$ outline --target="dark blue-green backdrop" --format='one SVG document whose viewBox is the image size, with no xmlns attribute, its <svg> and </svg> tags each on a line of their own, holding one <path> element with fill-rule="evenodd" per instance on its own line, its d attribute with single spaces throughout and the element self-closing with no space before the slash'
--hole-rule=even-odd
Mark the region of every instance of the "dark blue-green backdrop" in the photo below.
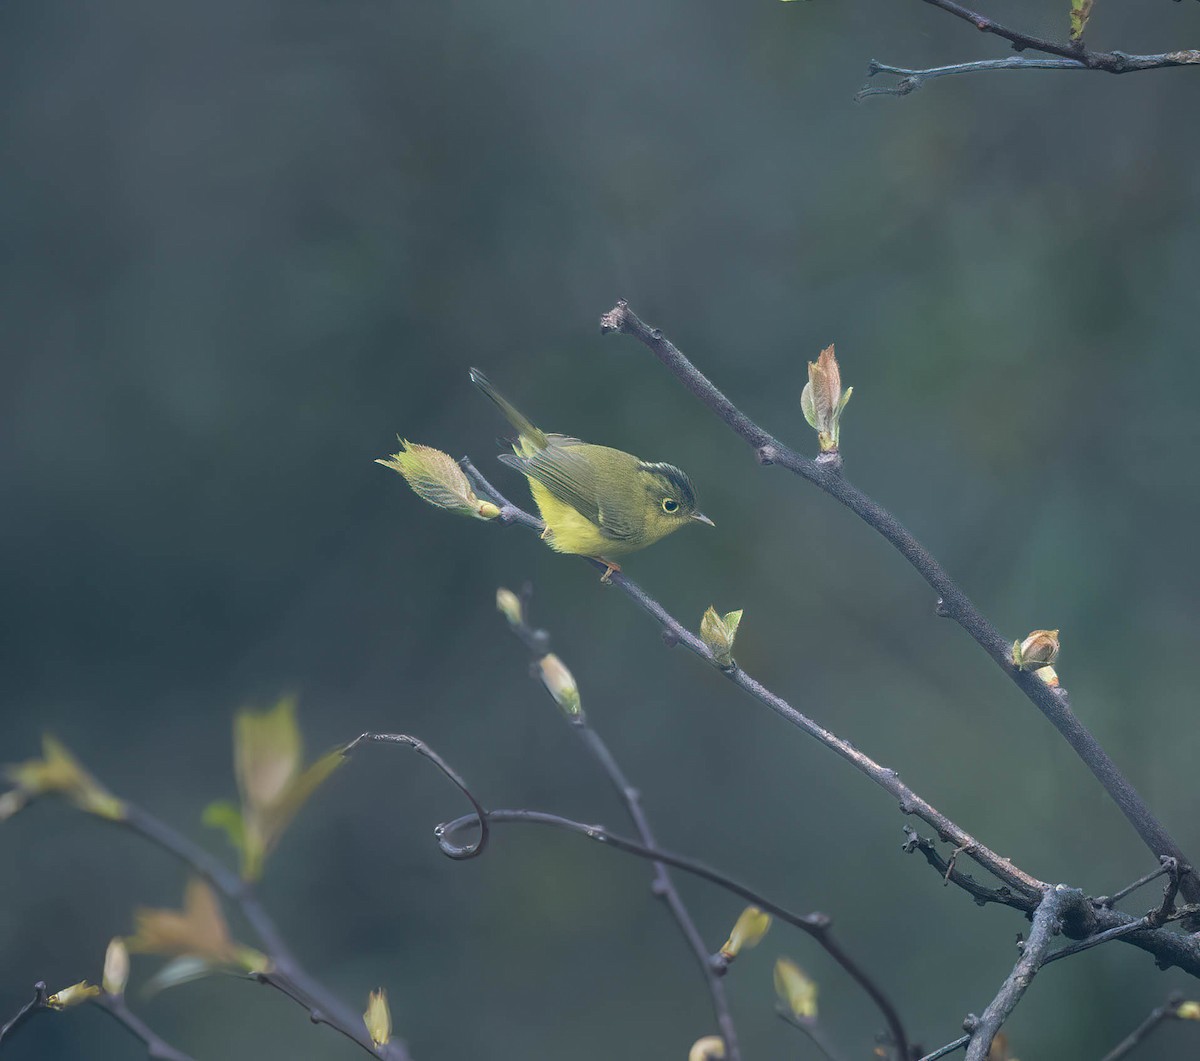
<svg viewBox="0 0 1200 1061">
<path fill-rule="evenodd" d="M 403 436 L 473 457 L 519 496 L 524 488 L 491 457 L 502 424 L 465 378 L 478 363 L 541 424 L 687 467 L 717 530 L 686 532 L 627 562 L 627 571 L 693 625 L 709 603 L 745 609 L 738 660 L 802 708 L 888 765 L 981 839 L 1043 878 L 1106 893 L 1152 868 L 1148 852 L 1048 725 L 960 631 L 934 616 L 932 594 L 885 542 L 822 494 L 753 457 L 629 338 L 598 336 L 597 315 L 625 296 L 765 425 L 806 450 L 815 442 L 798 409 L 806 361 L 833 340 L 855 395 L 842 428 L 848 474 L 906 521 L 1007 635 L 1060 626 L 1063 676 L 1079 712 L 1189 851 L 1199 851 L 1196 724 L 1197 318 L 1200 71 L 999 73 L 936 81 L 908 98 L 853 102 L 870 58 L 917 66 L 1006 54 L 1000 43 L 916 0 L 864 4 L 634 0 L 589 4 L 485 0 L 219 0 L 179 4 L 16 0 L 0 10 L 0 365 L 0 761 L 25 759 L 52 730 L 110 785 L 224 855 L 224 841 L 198 822 L 207 801 L 232 794 L 231 713 L 295 690 L 313 754 L 365 729 L 408 730 L 434 743 L 494 805 L 534 806 L 624 827 L 621 807 L 526 671 L 527 661 L 492 609 L 496 585 L 537 584 L 536 614 L 577 676 L 589 714 L 640 788 L 663 843 L 716 864 L 797 908 L 828 911 L 932 1047 L 984 1006 L 1014 960 L 1018 915 L 973 904 L 900 849 L 902 817 L 882 792 L 687 655 L 664 649 L 656 628 L 580 563 L 551 554 L 532 535 L 452 518 L 422 504 L 373 460 Z M 357 1008 L 381 984 L 416 1059 L 679 1059 L 713 1024 L 700 977 L 639 864 L 556 832 L 501 831 L 484 860 L 458 865 L 439 855 L 430 830 L 464 804 L 417 758 L 374 749 L 327 784 L 272 857 L 261 893 L 304 961 Z M 177 903 L 185 876 L 162 852 L 57 804 L 40 804 L 0 827 L 0 1013 L 14 1012 L 35 980 L 96 979 L 108 937 L 129 930 L 133 906 Z M 1046 971 L 1009 1027 L 1023 1059 L 1097 1057 L 1185 978 L 1116 943 Z M 353 1059 L 354 1048 L 263 988 L 218 978 L 133 1003 L 165 1036 L 201 1059 Z M 877 1019 L 861 995 L 805 938 L 779 926 L 728 978 L 748 1058 L 814 1056 L 772 1013 L 771 962 L 787 952 L 821 980 L 824 1020 L 853 1056 L 866 1056 Z M 1088 35 L 1093 46 L 1156 52 L 1200 44 L 1200 4 L 1100 2 Z M 93 1010 L 33 1023 L 13 1042 L 12 1059 L 135 1059 L 138 1045 Z M 683 885 L 708 942 L 719 945 L 739 905 L 704 884 Z M 1062 36 L 1067 6 L 1021 2 L 993 12 L 1030 29 Z M 1198 1040 L 1176 1025 L 1158 1039 L 1158 1057 Z"/>
</svg>

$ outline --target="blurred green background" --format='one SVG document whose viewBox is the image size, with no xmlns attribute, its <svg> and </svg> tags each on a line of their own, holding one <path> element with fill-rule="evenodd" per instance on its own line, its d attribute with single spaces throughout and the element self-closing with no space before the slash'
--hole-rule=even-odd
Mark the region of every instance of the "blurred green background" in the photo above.
<svg viewBox="0 0 1200 1061">
<path fill-rule="evenodd" d="M 552 554 L 527 533 L 453 518 L 422 504 L 373 459 L 393 450 L 396 433 L 473 458 L 517 498 L 525 489 L 491 457 L 504 426 L 465 378 L 477 363 L 540 424 L 686 467 L 717 530 L 688 531 L 627 562 L 626 570 L 693 626 L 707 605 L 744 609 L 738 661 L 797 705 L 890 766 L 963 826 L 1040 877 L 1107 893 L 1153 867 L 1139 840 L 1050 727 L 959 630 L 935 617 L 929 590 L 881 539 L 822 494 L 754 457 L 630 338 L 598 336 L 597 317 L 623 296 L 768 427 L 808 451 L 816 444 L 798 409 L 806 361 L 833 340 L 855 397 L 842 427 L 848 475 L 904 519 L 1007 635 L 1060 626 L 1063 676 L 1078 710 L 1188 851 L 1200 852 L 1195 711 L 1197 460 L 1195 280 L 1200 262 L 1200 72 L 994 74 L 936 81 L 910 97 L 853 102 L 870 57 L 913 67 L 1007 54 L 999 43 L 921 3 L 611 1 L 605 4 L 271 0 L 104 4 L 23 0 L 0 9 L 0 229 L 5 265 L 0 295 L 1 760 L 25 759 L 52 729 L 105 781 L 224 856 L 228 845 L 198 821 L 205 803 L 233 793 L 229 728 L 234 709 L 295 690 L 312 755 L 369 728 L 425 737 L 495 806 L 535 806 L 626 829 L 621 807 L 541 690 L 492 605 L 496 586 L 535 583 L 535 614 L 579 680 L 588 713 L 635 782 L 664 844 L 720 866 L 794 908 L 828 911 L 930 1047 L 955 1037 L 964 1013 L 981 1010 L 1014 960 L 1018 914 L 974 905 L 901 850 L 903 818 L 874 786 L 681 651 L 583 564 Z M 558 832 L 500 828 L 486 858 L 455 864 L 438 853 L 431 827 L 465 810 L 460 798 L 415 756 L 369 748 L 320 792 L 273 855 L 261 893 L 305 964 L 357 1008 L 381 984 L 416 1059 L 679 1058 L 713 1023 L 703 983 L 640 864 Z M 0 827 L 0 1014 L 15 1013 L 34 980 L 96 979 L 108 937 L 128 930 L 133 905 L 175 905 L 185 874 L 159 850 L 57 803 L 40 803 Z M 1186 978 L 1116 943 L 1047 970 L 1008 1028 L 1022 1059 L 1098 1057 Z M 264 988 L 216 978 L 133 1003 L 158 1031 L 199 1058 L 354 1058 L 356 1049 Z M 772 1015 L 771 962 L 789 953 L 821 981 L 824 1021 L 850 1056 L 867 1057 L 878 1018 L 861 995 L 806 939 L 780 925 L 728 978 L 747 1058 L 814 1057 L 810 1046 Z M 1158 52 L 1200 43 L 1200 4 L 1100 2 L 1088 36 L 1093 46 Z M 29 1026 L 5 1057 L 104 1061 L 141 1056 L 124 1031 L 87 1009 Z M 709 943 L 719 946 L 740 905 L 700 882 L 681 885 Z M 1067 5 L 1021 2 L 993 12 L 1026 29 L 1064 36 Z M 1194 1028 L 1170 1026 L 1144 1057 L 1196 1050 Z"/>
</svg>

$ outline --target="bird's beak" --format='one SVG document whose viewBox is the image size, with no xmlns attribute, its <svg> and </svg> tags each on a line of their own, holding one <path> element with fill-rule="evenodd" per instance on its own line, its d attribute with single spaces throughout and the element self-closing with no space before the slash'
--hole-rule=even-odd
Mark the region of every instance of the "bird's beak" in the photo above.
<svg viewBox="0 0 1200 1061">
<path fill-rule="evenodd" d="M 715 525 L 713 521 L 702 513 L 696 512 L 691 515 L 691 519 L 715 527 Z"/>
</svg>

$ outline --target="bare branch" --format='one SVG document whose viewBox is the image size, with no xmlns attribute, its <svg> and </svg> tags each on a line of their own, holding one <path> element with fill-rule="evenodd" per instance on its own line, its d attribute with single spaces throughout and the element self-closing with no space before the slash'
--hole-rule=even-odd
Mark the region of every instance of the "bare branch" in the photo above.
<svg viewBox="0 0 1200 1061">
<path fill-rule="evenodd" d="M 942 612 L 955 620 L 987 653 L 1056 728 L 1113 799 L 1155 856 L 1168 855 L 1188 864 L 1181 849 L 1092 734 L 1071 710 L 1066 690 L 1050 686 L 1034 673 L 1014 667 L 1011 656 L 1012 640 L 1001 636 L 935 559 L 891 513 L 854 486 L 842 475 L 840 455 L 835 452 L 816 460 L 808 459 L 780 442 L 741 411 L 658 330 L 643 323 L 623 300 L 601 317 L 601 332 L 621 331 L 639 340 L 675 375 L 677 379 L 755 450 L 760 463 L 779 465 L 808 480 L 853 512 L 892 544 L 939 596 Z M 1183 880 L 1183 893 L 1189 902 L 1200 901 L 1200 882 L 1190 875 Z M 813 734 L 826 733 L 809 720 L 789 719 Z M 939 835 L 973 855 L 969 846 L 939 830 Z M 753 694 L 757 683 L 737 682 Z M 989 864 L 988 868 L 1009 885 L 1013 884 Z M 1046 886 L 1038 881 L 1038 892 Z"/>
<path fill-rule="evenodd" d="M 663 862 L 655 862 L 652 892 L 665 902 L 701 969 L 712 1000 L 714 1014 L 729 1061 L 739 1061 L 741 1055 L 731 1011 L 722 979 L 711 963 L 708 948 Z M 640 793 L 629 781 L 605 742 L 582 714 L 571 718 L 572 727 L 603 771 L 623 802 L 641 841 L 648 848 L 655 848 L 657 843 L 648 819 L 641 804 Z M 527 612 L 533 588 L 526 585 L 521 596 L 522 607 L 519 622 L 509 622 L 509 627 L 527 648 L 535 662 L 545 657 L 549 650 L 550 638 L 545 630 L 532 628 L 527 621 Z"/>
<path fill-rule="evenodd" d="M 1008 40 L 1015 51 L 1035 50 L 1057 58 L 1042 59 L 1019 56 L 1002 59 L 974 61 L 924 69 L 911 69 L 887 65 L 874 60 L 869 64 L 868 77 L 883 73 L 896 75 L 901 79 L 893 86 L 865 86 L 854 97 L 859 100 L 870 96 L 883 95 L 900 96 L 909 94 L 929 80 L 943 76 L 997 70 L 1053 69 L 1058 70 L 1094 70 L 1115 74 L 1200 64 L 1200 50 L 1183 50 L 1154 54 L 1136 55 L 1119 51 L 1103 52 L 1090 50 L 1082 42 L 1060 43 L 1007 27 L 952 0 L 925 0 L 923 1 L 969 23 L 979 30 Z"/>
<path fill-rule="evenodd" d="M 1022 948 L 1022 954 L 1000 990 L 981 1016 L 969 1030 L 966 1061 L 985 1061 L 996 1033 L 1019 1002 L 1043 964 L 1052 939 L 1059 931 L 1064 906 L 1073 895 L 1082 896 L 1061 884 L 1047 890 L 1033 917 L 1030 933 Z"/>
</svg>

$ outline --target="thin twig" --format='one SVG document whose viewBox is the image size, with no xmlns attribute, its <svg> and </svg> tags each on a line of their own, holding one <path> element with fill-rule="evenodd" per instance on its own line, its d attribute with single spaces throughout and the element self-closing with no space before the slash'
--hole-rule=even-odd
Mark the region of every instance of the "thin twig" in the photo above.
<svg viewBox="0 0 1200 1061">
<path fill-rule="evenodd" d="M 331 1017 L 318 1006 L 303 990 L 286 975 L 278 970 L 267 970 L 249 974 L 249 978 L 261 984 L 272 987 L 307 1011 L 310 1020 L 313 1024 L 326 1025 L 346 1038 L 374 1057 L 382 1056 L 370 1039 L 354 1029 Z"/>
<path fill-rule="evenodd" d="M 1091 733 L 1071 710 L 1065 690 L 1051 687 L 1034 673 L 1016 668 L 1011 659 L 1012 640 L 1002 637 L 935 559 L 891 513 L 854 486 L 842 474 L 840 455 L 812 461 L 783 444 L 741 411 L 658 330 L 642 322 L 623 300 L 601 317 L 601 332 L 619 331 L 637 338 L 674 374 L 679 381 L 754 449 L 761 464 L 777 464 L 808 480 L 845 506 L 890 542 L 935 591 L 944 610 L 975 640 L 1056 728 L 1112 798 L 1155 856 L 1169 855 L 1184 863 L 1189 862 L 1169 833 Z M 1182 884 L 1187 901 L 1200 901 L 1200 882 L 1190 875 Z M 961 7 L 946 0 L 929 0 L 949 11 Z"/>
<path fill-rule="evenodd" d="M 965 1047 L 970 1042 L 970 1035 L 965 1035 L 955 1040 L 922 1057 L 919 1061 L 935 1061 Z"/>
<path fill-rule="evenodd" d="M 707 946 L 663 862 L 654 862 L 652 892 L 665 902 L 700 967 L 712 1001 L 714 1014 L 729 1061 L 740 1061 L 740 1049 L 724 983 L 711 963 Z M 631 784 L 605 742 L 582 713 L 571 718 L 572 727 L 619 795 L 642 842 L 648 849 L 657 847 L 655 836 L 641 803 L 639 791 Z M 527 621 L 527 611 L 532 593 L 528 585 L 521 594 L 522 608 L 518 623 L 509 622 L 509 627 L 527 648 L 535 664 L 547 655 L 551 639 L 546 630 L 532 628 Z"/>
<path fill-rule="evenodd" d="M 1147 874 L 1109 896 L 1100 896 L 1095 900 L 1098 905 L 1111 908 L 1123 898 L 1168 872 L 1168 864 L 1164 861 L 1157 870 Z"/>
<path fill-rule="evenodd" d="M 1200 64 L 1200 50 L 1181 50 L 1155 54 L 1130 54 L 1119 51 L 1095 51 L 1086 47 L 1082 40 L 1064 43 L 1040 37 L 1007 27 L 952 0 L 925 0 L 925 2 L 969 23 L 979 30 L 1006 39 L 1016 51 L 1034 50 L 1056 58 L 1029 58 L 1020 56 L 960 63 L 923 69 L 912 69 L 888 65 L 872 60 L 868 69 L 868 76 L 884 73 L 900 76 L 900 80 L 893 86 L 863 88 L 856 95 L 856 100 L 876 95 L 903 96 L 922 86 L 925 81 L 944 76 L 995 70 L 1053 69 L 1058 70 L 1094 70 L 1115 74 Z"/>
<path fill-rule="evenodd" d="M 969 1031 L 970 1040 L 967 1046 L 966 1061 L 986 1061 L 994 1037 L 1019 1002 L 1043 964 L 1053 938 L 1059 931 L 1063 908 L 1073 891 L 1062 884 L 1047 890 L 1033 917 L 1029 935 L 1023 946 L 1021 956 L 995 997 Z"/>
<path fill-rule="evenodd" d="M 154 1032 L 150 1027 L 128 1008 L 123 996 L 104 993 L 91 1000 L 92 1004 L 106 1013 L 124 1027 L 145 1045 L 148 1058 L 152 1061 L 193 1061 L 191 1056 L 177 1049 Z"/>
<path fill-rule="evenodd" d="M 31 1000 L 22 1006 L 14 1016 L 0 1028 L 0 1044 L 12 1036 L 28 1021 L 34 1016 L 47 1008 L 48 989 L 45 981 L 38 981 L 33 986 L 33 996 Z"/>
<path fill-rule="evenodd" d="M 962 847 L 962 851 L 1008 886 L 989 892 L 986 898 L 1030 913 L 1048 886 L 980 843 L 900 781 L 897 772 L 879 765 L 852 746 L 810 720 L 736 667 L 721 668 L 705 645 L 678 622 L 665 608 L 623 573 L 614 573 L 610 581 L 660 624 L 667 645 L 681 644 L 804 732 L 809 733 L 898 799 L 900 809 L 932 825 L 941 839 Z M 1153 955 L 1161 968 L 1176 966 L 1200 978 L 1200 936 L 1186 936 L 1161 930 L 1129 931 L 1126 941 Z M 540 534 L 543 523 L 511 502 L 484 477 L 466 456 L 458 462 L 481 490 L 502 509 L 498 523 L 520 525 Z M 1092 908 L 1089 902 L 1078 903 L 1067 930 L 1074 939 L 1134 921 L 1119 911 Z M 955 868 L 950 877 L 952 883 L 960 884 L 966 876 Z M 603 570 L 606 565 L 583 557 L 596 570 Z"/>
<path fill-rule="evenodd" d="M 718 886 L 801 930 L 814 939 L 870 996 L 884 1017 L 901 1057 L 907 1056 L 908 1037 L 897 1011 L 889 999 L 869 975 L 841 946 L 832 936 L 832 920 L 823 913 L 798 914 L 699 861 L 656 847 L 650 847 L 615 833 L 598 824 L 587 824 L 550 813 L 524 809 L 495 809 L 485 812 L 489 824 L 523 823 L 554 827 L 584 836 L 607 847 L 655 862 L 664 863 Z M 457 832 L 479 826 L 477 815 L 466 815 L 438 827 L 436 833 L 443 848 Z"/>
<path fill-rule="evenodd" d="M 1173 995 L 1165 1004 L 1155 1008 L 1141 1024 L 1106 1055 L 1101 1061 L 1119 1061 L 1138 1046 L 1158 1027 L 1167 1020 L 1176 1018 L 1181 996 Z"/>
</svg>

